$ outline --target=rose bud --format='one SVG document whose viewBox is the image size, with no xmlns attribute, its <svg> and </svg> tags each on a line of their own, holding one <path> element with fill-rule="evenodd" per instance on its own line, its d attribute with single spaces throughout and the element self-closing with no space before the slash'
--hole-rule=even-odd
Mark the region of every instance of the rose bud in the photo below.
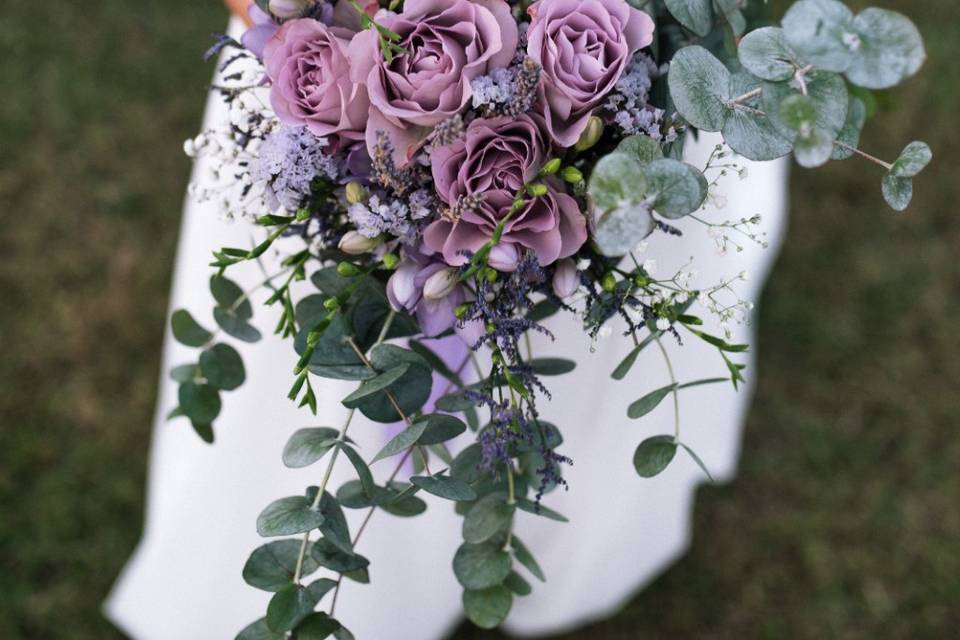
<svg viewBox="0 0 960 640">
<path fill-rule="evenodd" d="M 558 261 L 556 267 L 552 282 L 554 293 L 561 299 L 568 298 L 576 292 L 580 285 L 580 277 L 575 262 L 569 258 Z"/>
<path fill-rule="evenodd" d="M 424 298 L 431 300 L 437 300 L 445 298 L 452 293 L 458 283 L 458 274 L 456 269 L 447 267 L 440 270 L 429 277 L 424 284 L 423 291 Z"/>
<path fill-rule="evenodd" d="M 345 253 L 352 255 L 360 255 L 369 252 L 381 244 L 381 237 L 369 238 L 356 231 L 348 231 L 342 238 L 339 244 L 339 249 Z"/>
<path fill-rule="evenodd" d="M 519 253 L 515 245 L 511 243 L 500 242 L 492 247 L 488 256 L 488 264 L 495 269 L 502 272 L 512 272 L 516 270 L 519 259 Z"/>
<path fill-rule="evenodd" d="M 603 132 L 603 122 L 598 116 L 591 116 L 588 121 L 586 127 L 575 145 L 575 151 L 584 151 L 594 146 L 599 140 Z"/>
<path fill-rule="evenodd" d="M 268 6 L 271 13 L 276 16 L 282 19 L 296 18 L 301 15 L 308 6 L 312 4 L 312 0 L 270 0 Z"/>
</svg>

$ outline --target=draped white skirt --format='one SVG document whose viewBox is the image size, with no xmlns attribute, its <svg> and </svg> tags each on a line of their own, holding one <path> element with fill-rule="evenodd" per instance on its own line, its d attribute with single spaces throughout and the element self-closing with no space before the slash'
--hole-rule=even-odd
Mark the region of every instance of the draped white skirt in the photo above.
<svg viewBox="0 0 960 640">
<path fill-rule="evenodd" d="M 306 486 L 319 483 L 320 470 L 284 468 L 279 457 L 289 435 L 303 426 L 341 426 L 346 412 L 339 400 L 353 390 L 353 383 L 318 379 L 319 412 L 315 418 L 286 399 L 295 358 L 291 346 L 269 335 L 259 343 L 238 345 L 247 366 L 248 380 L 238 391 L 225 394 L 214 446 L 204 444 L 184 420 L 165 422 L 165 414 L 176 405 L 176 386 L 165 374 L 171 366 L 196 359 L 196 352 L 166 339 L 150 461 L 144 536 L 104 605 L 107 616 L 136 640 L 180 640 L 229 638 L 264 613 L 270 594 L 245 585 L 239 574 L 250 552 L 266 541 L 257 535 L 254 522 L 262 508 L 277 497 L 301 494 Z M 570 518 L 566 524 L 519 512 L 515 530 L 535 555 L 548 577 L 528 597 L 516 599 L 505 628 L 519 636 L 548 635 L 610 615 L 679 557 L 689 544 L 694 491 L 706 476 L 682 451 L 665 472 L 653 479 L 639 479 L 632 465 L 633 448 L 648 436 L 673 432 L 672 404 L 667 401 L 639 421 L 626 418 L 627 404 L 670 380 L 658 350 L 646 349 L 625 381 L 613 381 L 609 375 L 631 346 L 616 334 L 591 346 L 574 317 L 564 314 L 547 322 L 557 341 L 534 338 L 534 353 L 567 357 L 579 363 L 574 373 L 547 380 L 554 399 L 543 405 L 543 416 L 560 427 L 566 440 L 560 451 L 575 461 L 563 471 L 570 490 L 551 493 L 544 503 Z M 461 621 L 461 592 L 450 565 L 460 541 L 461 520 L 449 502 L 424 495 L 430 506 L 425 514 L 405 520 L 377 511 L 357 547 L 371 562 L 370 585 L 344 581 L 335 616 L 361 640 L 441 640 Z M 755 301 L 776 254 L 785 224 L 786 162 L 742 163 L 748 166 L 748 179 L 727 176 L 718 189 L 727 199 L 725 210 L 703 214 L 717 220 L 762 214 L 769 248 L 746 242 L 742 251 L 721 256 L 701 225 L 681 221 L 684 237 L 655 236 L 645 254 L 658 260 L 658 274 L 670 273 L 693 257 L 704 284 L 747 270 L 752 278 L 739 287 L 744 297 Z M 753 352 L 745 356 L 748 384 L 737 392 L 728 384 L 695 387 L 681 392 L 681 438 L 697 452 L 718 482 L 729 481 L 735 472 L 743 421 L 757 372 Z M 171 308 L 186 308 L 208 326 L 213 326 L 207 285 L 211 252 L 219 247 L 249 245 L 251 230 L 246 224 L 223 222 L 212 207 L 186 202 L 171 294 Z M 715 349 L 691 337 L 683 347 L 664 340 L 680 382 L 727 375 Z M 384 426 L 366 422 L 359 413 L 350 431 L 368 458 L 385 442 Z M 689 145 L 688 160 L 701 167 L 718 139 L 707 135 Z M 340 461 L 333 472 L 332 488 L 354 477 L 350 464 Z M 276 319 L 275 312 L 259 307 L 254 320 L 268 334 Z M 207 126 L 226 117 L 222 102 L 209 100 L 206 117 Z M 243 287 L 254 285 L 261 273 L 255 268 L 231 274 Z M 732 325 L 734 341 L 755 344 L 748 325 Z M 711 333 L 721 332 L 709 314 L 699 309 Z M 391 463 L 383 462 L 373 468 L 381 483 Z M 364 512 L 347 511 L 354 532 Z M 205 174 L 202 160 L 195 169 L 195 180 Z"/>
</svg>

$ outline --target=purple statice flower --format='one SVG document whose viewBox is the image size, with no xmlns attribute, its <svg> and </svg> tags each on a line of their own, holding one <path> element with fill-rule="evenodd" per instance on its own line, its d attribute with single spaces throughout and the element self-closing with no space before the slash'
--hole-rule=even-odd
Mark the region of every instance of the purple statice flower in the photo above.
<svg viewBox="0 0 960 640">
<path fill-rule="evenodd" d="M 500 106 L 507 104 L 514 98 L 515 92 L 516 68 L 512 67 L 494 69 L 489 75 L 478 76 L 471 81 L 473 107 L 477 109 L 485 106 L 493 112 Z"/>
<path fill-rule="evenodd" d="M 436 202 L 431 192 L 426 189 L 418 189 L 403 197 L 392 197 L 383 192 L 373 193 L 367 201 L 353 204 L 348 209 L 349 220 L 361 235 L 373 238 L 385 233 L 399 238 L 409 245 L 416 241 L 420 234 L 421 223 L 436 210 Z"/>
<path fill-rule="evenodd" d="M 642 52 L 635 54 L 619 79 L 604 105 L 607 110 L 612 113 L 613 122 L 627 135 L 643 134 L 659 141 L 662 137 L 660 127 L 664 111 L 648 104 L 653 79 L 659 75 L 659 71 L 654 61 L 647 55 Z"/>
<path fill-rule="evenodd" d="M 317 176 L 337 182 L 340 173 L 336 159 L 326 152 L 328 141 L 324 138 L 317 138 L 304 127 L 292 127 L 281 125 L 272 131 L 264 140 L 250 168 L 251 177 L 256 181 L 266 182 L 271 194 L 278 204 L 289 210 L 296 210 L 311 193 L 311 183 Z"/>
</svg>

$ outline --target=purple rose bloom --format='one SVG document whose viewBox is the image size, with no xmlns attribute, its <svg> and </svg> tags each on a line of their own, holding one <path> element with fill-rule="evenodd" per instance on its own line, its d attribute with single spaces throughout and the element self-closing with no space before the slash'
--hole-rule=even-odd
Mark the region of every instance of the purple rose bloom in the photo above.
<svg viewBox="0 0 960 640">
<path fill-rule="evenodd" d="M 345 29 L 327 26 L 316 20 L 307 18 L 287 21 L 267 43 L 264 50 L 264 62 L 271 82 L 271 105 L 282 123 L 292 126 L 306 126 L 315 136 L 358 140 L 363 138 L 369 104 L 365 88 L 351 80 L 347 48 L 353 33 Z"/>
<path fill-rule="evenodd" d="M 523 114 L 515 118 L 501 117 L 474 120 L 467 128 L 465 135 L 449 146 L 436 149 L 431 154 L 432 171 L 438 196 L 454 213 L 430 224 L 424 231 L 424 243 L 430 250 L 441 252 L 447 264 L 460 265 L 467 261 L 462 251 L 476 251 L 489 240 L 500 221 L 508 214 L 515 199 L 525 184 L 534 181 L 548 153 L 549 145 L 543 133 L 543 118 L 535 114 Z M 575 200 L 563 191 L 559 183 L 549 182 L 546 195 L 529 199 L 529 203 L 506 222 L 500 242 L 490 254 L 491 265 L 502 271 L 513 271 L 525 249 L 532 249 L 543 266 L 576 252 L 587 239 L 586 221 Z M 470 196 L 479 197 L 479 202 L 469 204 Z"/>
<path fill-rule="evenodd" d="M 454 281 L 438 290 L 435 282 L 446 280 L 448 265 L 416 250 L 412 250 L 397 268 L 388 281 L 386 290 L 389 301 L 394 310 L 414 313 L 425 336 L 434 337 L 452 327 L 471 347 L 483 336 L 483 324 L 478 320 L 471 320 L 461 325 L 454 316 L 456 308 L 468 299 L 467 292 L 463 286 Z"/>
<path fill-rule="evenodd" d="M 527 54 L 542 67 L 542 79 L 539 91 L 539 108 L 545 116 L 547 129 L 553 139 L 563 147 L 573 146 L 581 135 L 593 111 L 613 88 L 635 52 L 652 43 L 654 22 L 647 14 L 631 7 L 623 0 L 540 0 L 529 7 L 528 12 L 532 19 L 527 34 Z"/>
<path fill-rule="evenodd" d="M 381 51 L 376 30 L 368 29 L 356 34 L 350 45 L 353 81 L 366 84 L 371 105 L 366 134 L 368 148 L 373 152 L 379 131 L 386 132 L 392 144 L 397 166 L 406 164 L 434 126 L 461 111 L 471 98 L 471 79 L 510 64 L 518 44 L 518 28 L 507 3 L 502 0 L 406 0 L 402 14 L 377 13 L 376 22 L 400 35 L 398 44 L 407 52 L 394 56 L 389 63 Z"/>
</svg>

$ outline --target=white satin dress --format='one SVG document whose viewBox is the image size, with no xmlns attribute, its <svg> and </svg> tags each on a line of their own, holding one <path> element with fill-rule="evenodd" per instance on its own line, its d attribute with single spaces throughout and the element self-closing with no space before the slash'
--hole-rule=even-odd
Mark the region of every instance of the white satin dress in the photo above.
<svg viewBox="0 0 960 640">
<path fill-rule="evenodd" d="M 348 382 L 317 380 L 319 412 L 315 418 L 286 399 L 295 358 L 291 346 L 268 334 L 277 315 L 257 305 L 254 320 L 267 336 L 258 344 L 239 344 L 249 375 L 244 387 L 225 395 L 213 447 L 202 442 L 184 420 L 166 422 L 165 415 L 176 403 L 176 385 L 166 376 L 170 366 L 195 360 L 197 353 L 166 338 L 149 469 L 144 536 L 105 604 L 105 615 L 135 640 L 189 640 L 228 639 L 264 613 L 270 594 L 245 585 L 240 572 L 250 552 L 265 542 L 255 531 L 256 516 L 272 499 L 301 494 L 306 486 L 318 483 L 322 465 L 296 470 L 284 468 L 280 454 L 290 434 L 303 426 L 342 426 L 346 411 L 339 401 L 356 386 Z M 670 381 L 658 349 L 646 349 L 625 381 L 613 381 L 609 375 L 631 346 L 616 334 L 591 346 L 575 319 L 565 314 L 548 321 L 557 342 L 534 337 L 534 353 L 576 359 L 576 372 L 548 380 L 554 401 L 543 405 L 543 416 L 559 425 L 566 439 L 560 451 L 575 461 L 563 471 L 570 488 L 553 492 L 544 503 L 570 518 L 566 525 L 519 511 L 515 527 L 548 576 L 544 585 L 531 578 L 533 595 L 515 599 L 505 630 L 520 637 L 548 636 L 610 615 L 684 553 L 690 541 L 694 491 L 705 475 L 683 451 L 657 478 L 640 479 L 631 464 L 634 446 L 650 435 L 673 433 L 672 403 L 666 402 L 639 421 L 626 418 L 627 403 Z M 344 581 L 335 616 L 361 640 L 442 640 L 461 622 L 461 591 L 450 565 L 460 541 L 461 520 L 449 502 L 424 495 L 430 507 L 424 515 L 403 520 L 377 511 L 357 548 L 371 560 L 369 585 Z M 784 230 L 787 163 L 750 163 L 746 181 L 730 175 L 720 185 L 727 202 L 725 210 L 703 215 L 720 220 L 762 214 L 770 248 L 745 243 L 743 252 L 721 257 L 702 226 L 682 221 L 683 238 L 654 236 L 645 256 L 657 259 L 659 274 L 671 273 L 692 256 L 704 282 L 748 270 L 752 279 L 739 287 L 744 298 L 755 301 L 774 259 Z M 735 472 L 744 417 L 757 375 L 753 350 L 744 359 L 748 384 L 737 392 L 728 384 L 694 387 L 681 392 L 681 439 L 697 451 L 718 482 L 728 482 Z M 184 214 L 171 296 L 171 309 L 186 308 L 208 326 L 213 326 L 207 282 L 212 249 L 250 244 L 249 225 L 221 221 L 213 208 L 187 201 Z M 690 337 L 682 347 L 665 340 L 680 382 L 726 375 L 724 366 L 714 348 Z M 385 442 L 384 428 L 357 415 L 349 431 L 368 460 Z M 688 161 L 702 167 L 717 138 L 706 136 L 689 148 Z M 334 469 L 331 488 L 355 477 L 351 466 L 341 458 Z M 260 271 L 254 267 L 231 275 L 246 288 L 256 283 Z M 226 117 L 221 101 L 209 100 L 206 125 Z M 733 325 L 733 341 L 755 344 L 749 326 Z M 393 464 L 388 460 L 374 465 L 374 473 L 382 483 Z M 354 532 L 365 512 L 346 510 Z M 717 324 L 701 309 L 709 331 L 719 334 Z M 201 160 L 194 176 L 204 175 Z"/>
</svg>

